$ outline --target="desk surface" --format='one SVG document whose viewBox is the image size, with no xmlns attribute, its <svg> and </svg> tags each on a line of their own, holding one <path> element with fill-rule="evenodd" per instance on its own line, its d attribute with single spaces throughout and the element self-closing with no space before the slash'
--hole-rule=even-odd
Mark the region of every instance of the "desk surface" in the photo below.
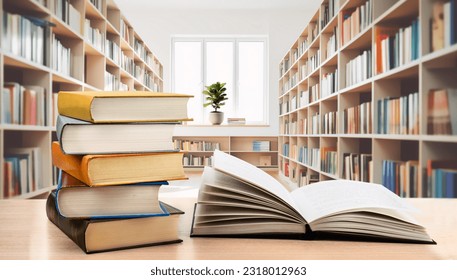
<svg viewBox="0 0 457 280">
<path fill-rule="evenodd" d="M 46 218 L 45 200 L 0 200 L 0 259 L 18 260 L 23 259 L 107 259 L 111 260 L 120 259 L 161 259 L 165 260 L 182 259 L 235 259 L 239 260 L 250 259 L 349 259 L 355 260 L 368 259 L 457 259 L 457 199 L 408 199 L 415 206 L 422 211 L 416 218 L 426 227 L 428 232 L 438 244 L 434 245 L 364 242 L 338 241 L 311 241 L 289 240 L 250 239 L 190 238 L 189 234 L 192 216 L 192 208 L 196 197 L 186 197 L 169 195 L 160 199 L 178 207 L 187 213 L 181 217 L 180 232 L 183 243 L 93 254 L 86 254 Z"/>
</svg>

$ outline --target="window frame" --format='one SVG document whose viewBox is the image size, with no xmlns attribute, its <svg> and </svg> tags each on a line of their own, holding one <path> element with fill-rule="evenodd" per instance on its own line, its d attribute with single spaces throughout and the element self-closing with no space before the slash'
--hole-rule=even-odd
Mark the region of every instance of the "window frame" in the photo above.
<svg viewBox="0 0 457 280">
<path fill-rule="evenodd" d="M 263 65 L 264 63 L 263 74 L 264 77 L 263 82 L 264 93 L 262 115 L 263 113 L 263 121 L 247 121 L 247 124 L 256 125 L 269 125 L 269 118 L 268 109 L 270 96 L 268 79 L 269 75 L 269 68 L 268 59 L 269 55 L 268 44 L 268 36 L 264 35 L 248 36 L 188 36 L 177 35 L 171 37 L 171 86 L 172 92 L 175 92 L 175 43 L 180 42 L 201 42 L 201 64 L 202 62 L 201 73 L 202 81 L 200 81 L 200 91 L 203 91 L 204 87 L 207 83 L 206 79 L 207 65 L 206 61 L 207 47 L 207 42 L 233 42 L 233 71 L 234 83 L 233 96 L 234 112 L 238 117 L 239 103 L 240 98 L 239 95 L 240 90 L 238 69 L 239 67 L 239 43 L 250 42 L 262 42 L 264 46 Z M 203 103 L 202 101 L 200 113 L 202 121 L 205 120 L 205 111 L 203 108 Z M 194 123 L 194 125 L 208 125 L 205 121 L 202 123 Z"/>
</svg>

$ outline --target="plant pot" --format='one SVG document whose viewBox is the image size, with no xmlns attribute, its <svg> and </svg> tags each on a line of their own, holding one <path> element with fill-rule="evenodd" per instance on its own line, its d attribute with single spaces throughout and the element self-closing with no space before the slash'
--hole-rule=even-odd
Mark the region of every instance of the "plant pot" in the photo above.
<svg viewBox="0 0 457 280">
<path fill-rule="evenodd" d="M 222 112 L 217 111 L 213 111 L 209 113 L 209 121 L 210 121 L 212 125 L 219 125 L 223 122 L 224 118 L 224 113 Z"/>
</svg>

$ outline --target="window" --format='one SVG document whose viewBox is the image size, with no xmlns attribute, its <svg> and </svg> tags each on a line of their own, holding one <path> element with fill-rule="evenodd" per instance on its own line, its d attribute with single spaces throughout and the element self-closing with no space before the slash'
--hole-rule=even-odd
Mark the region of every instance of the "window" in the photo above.
<svg viewBox="0 0 457 280">
<path fill-rule="evenodd" d="M 172 88 L 173 92 L 193 94 L 194 98 L 189 101 L 189 113 L 194 120 L 193 124 L 208 124 L 208 112 L 212 110 L 211 106 L 203 109 L 204 98 L 202 94 L 205 85 L 209 85 L 216 82 L 226 82 L 227 94 L 229 99 L 221 109 L 225 114 L 225 118 L 232 117 L 245 117 L 248 124 L 267 124 L 268 93 L 267 86 L 267 63 L 266 38 L 197 38 L 189 37 L 181 38 L 174 37 L 172 41 Z"/>
</svg>

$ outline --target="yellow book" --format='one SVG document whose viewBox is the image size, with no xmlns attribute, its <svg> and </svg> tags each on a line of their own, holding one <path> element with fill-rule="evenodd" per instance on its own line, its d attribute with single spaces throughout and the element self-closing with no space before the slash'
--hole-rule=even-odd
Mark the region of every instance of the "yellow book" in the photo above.
<svg viewBox="0 0 457 280">
<path fill-rule="evenodd" d="M 115 154 L 93 155 L 68 155 L 63 153 L 58 142 L 52 142 L 52 159 L 54 165 L 89 186 L 102 186 L 128 184 L 147 182 L 178 180 L 187 179 L 184 173 L 182 162 L 183 153 L 179 152 L 144 153 L 138 154 Z"/>
<path fill-rule="evenodd" d="M 187 104 L 192 95 L 169 93 L 145 92 L 112 92 L 86 91 L 82 92 L 74 91 L 61 91 L 58 95 L 58 113 L 62 115 L 94 123 L 144 122 L 175 122 L 188 121 L 192 120 L 187 113 Z"/>
</svg>

